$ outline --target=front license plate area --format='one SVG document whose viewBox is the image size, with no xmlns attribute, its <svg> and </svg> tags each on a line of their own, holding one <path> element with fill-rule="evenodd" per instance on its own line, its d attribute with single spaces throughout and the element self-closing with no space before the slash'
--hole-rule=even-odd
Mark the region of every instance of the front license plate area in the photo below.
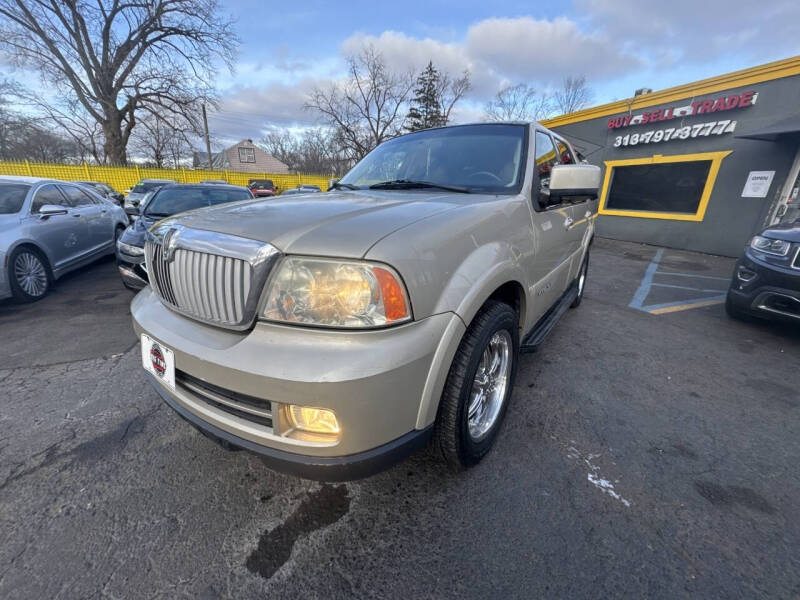
<svg viewBox="0 0 800 600">
<path fill-rule="evenodd" d="M 153 375 L 160 381 L 167 385 L 171 389 L 175 390 L 175 364 L 173 351 L 162 344 L 154 340 L 145 334 L 141 334 L 141 343 L 142 361 L 144 369 Z"/>
</svg>

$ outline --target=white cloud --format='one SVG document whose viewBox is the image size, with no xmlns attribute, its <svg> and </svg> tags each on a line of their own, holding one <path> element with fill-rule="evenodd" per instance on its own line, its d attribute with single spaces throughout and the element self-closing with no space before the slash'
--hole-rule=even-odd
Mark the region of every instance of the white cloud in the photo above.
<svg viewBox="0 0 800 600">
<path fill-rule="evenodd" d="M 529 17 L 514 18 L 491 18 L 472 25 L 467 32 L 465 49 L 467 54 L 487 65 L 495 72 L 511 81 L 548 84 L 561 81 L 565 76 L 586 74 L 592 82 L 621 74 L 626 70 L 639 66 L 639 59 L 623 51 L 607 37 L 582 32 L 574 21 L 561 16 L 553 20 L 540 20 Z"/>
</svg>

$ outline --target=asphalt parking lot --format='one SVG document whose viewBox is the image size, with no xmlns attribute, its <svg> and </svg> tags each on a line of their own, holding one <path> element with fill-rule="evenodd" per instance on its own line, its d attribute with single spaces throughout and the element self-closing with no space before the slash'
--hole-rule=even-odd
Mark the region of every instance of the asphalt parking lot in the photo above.
<svg viewBox="0 0 800 600">
<path fill-rule="evenodd" d="M 373 478 L 347 484 L 324 485 L 270 472 L 253 454 L 225 451 L 181 421 L 146 384 L 127 309 L 132 294 L 120 285 L 112 260 L 104 261 L 59 281 L 52 295 L 32 306 L 0 303 L 0 540 L 0 598 L 346 598 L 603 598 L 799 598 L 800 587 L 800 333 L 793 327 L 728 320 L 720 300 L 733 260 L 601 239 L 594 246 L 585 299 L 579 309 L 569 312 L 538 353 L 522 357 L 512 401 L 498 444 L 482 463 L 464 474 L 453 474 L 424 452 Z"/>
</svg>

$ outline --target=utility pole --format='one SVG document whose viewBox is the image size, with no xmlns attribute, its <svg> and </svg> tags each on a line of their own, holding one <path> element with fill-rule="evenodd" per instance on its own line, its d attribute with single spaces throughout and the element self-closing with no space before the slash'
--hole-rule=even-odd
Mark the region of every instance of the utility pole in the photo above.
<svg viewBox="0 0 800 600">
<path fill-rule="evenodd" d="M 202 105 L 202 112 L 205 134 L 205 140 L 207 152 L 208 169 L 211 170 L 212 168 L 212 161 L 210 141 L 206 109 L 204 102 Z"/>
</svg>

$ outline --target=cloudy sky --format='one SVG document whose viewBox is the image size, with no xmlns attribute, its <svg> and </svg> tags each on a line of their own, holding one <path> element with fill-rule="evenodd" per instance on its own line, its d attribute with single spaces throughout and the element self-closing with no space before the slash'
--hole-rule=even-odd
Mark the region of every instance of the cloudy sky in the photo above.
<svg viewBox="0 0 800 600">
<path fill-rule="evenodd" d="M 299 129 L 313 124 L 315 116 L 301 108 L 310 89 L 343 76 L 343 57 L 369 42 L 376 46 L 391 65 L 399 69 L 422 68 L 430 59 L 442 70 L 455 74 L 469 68 L 474 87 L 455 118 L 465 120 L 480 116 L 484 102 L 504 85 L 524 82 L 542 90 L 557 84 L 565 75 L 585 75 L 594 93 L 594 104 L 629 97 L 639 86 L 659 89 L 794 55 L 800 53 L 800 0 L 657 0 L 564 0 L 560 2 L 444 0 L 406 0 L 402 2 L 323 1 L 265 2 L 261 0 L 227 0 L 224 7 L 234 15 L 242 44 L 235 74 L 220 73 L 218 81 L 222 99 L 220 111 L 209 116 L 213 136 L 220 141 L 257 138 L 268 128 Z"/>
</svg>

